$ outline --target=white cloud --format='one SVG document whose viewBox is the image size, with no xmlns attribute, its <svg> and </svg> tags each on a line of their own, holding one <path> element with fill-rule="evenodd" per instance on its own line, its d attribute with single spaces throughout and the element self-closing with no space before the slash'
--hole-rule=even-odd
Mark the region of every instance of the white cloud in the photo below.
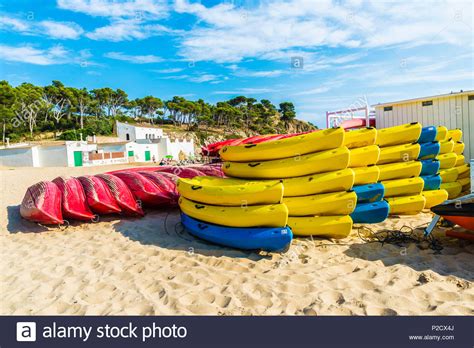
<svg viewBox="0 0 474 348">
<path fill-rule="evenodd" d="M 93 31 L 86 34 L 87 37 L 94 40 L 101 40 L 117 42 L 121 41 L 140 40 L 146 39 L 150 37 L 160 35 L 164 33 L 171 32 L 169 29 L 159 24 L 145 24 L 138 20 L 133 19 L 129 20 L 120 19 L 114 21 L 110 24 L 102 27 L 97 28 Z"/>
<path fill-rule="evenodd" d="M 109 52 L 104 55 L 104 56 L 108 58 L 118 60 L 125 61 L 137 64 L 142 64 L 155 63 L 163 61 L 161 57 L 153 55 L 128 55 L 124 53 L 120 52 Z"/>
<path fill-rule="evenodd" d="M 318 87 L 311 89 L 310 89 L 300 92 L 299 92 L 292 94 L 296 96 L 301 95 L 312 95 L 324 93 L 330 90 L 332 88 L 325 86 L 320 86 L 322 87 Z"/>
<path fill-rule="evenodd" d="M 0 45 L 0 59 L 7 61 L 26 63 L 37 65 L 45 65 L 63 64 L 68 61 L 68 52 L 61 46 L 54 46 L 45 50 L 38 49 L 27 45 L 17 47 L 4 45 Z"/>
<path fill-rule="evenodd" d="M 82 67 L 101 66 L 101 65 L 91 60 L 92 54 L 87 50 L 72 51 L 65 48 L 61 45 L 55 45 L 45 49 L 42 49 L 29 44 L 25 44 L 20 46 L 0 45 L 0 60 L 46 66 L 49 65 L 54 65 L 69 64 L 78 65 Z"/>
<path fill-rule="evenodd" d="M 0 30 L 2 30 L 18 32 L 25 35 L 29 35 L 46 36 L 55 39 L 78 39 L 84 32 L 82 28 L 77 24 L 73 22 L 62 22 L 50 20 L 46 20 L 38 22 L 21 20 L 17 18 L 5 16 L 0 16 Z"/>
<path fill-rule="evenodd" d="M 133 0 L 125 1 L 103 0 L 58 0 L 57 3 L 58 7 L 62 9 L 78 12 L 93 16 L 110 17 L 118 17 L 135 18 L 139 19 L 152 17 L 153 18 L 160 18 L 168 16 L 168 8 L 167 1 L 163 0 Z"/>
<path fill-rule="evenodd" d="M 264 94 L 276 92 L 278 91 L 273 89 L 267 88 L 242 88 L 238 89 L 229 91 L 216 91 L 211 94 L 222 95 L 237 95 L 241 94 L 243 95 L 260 94 Z"/>
<path fill-rule="evenodd" d="M 83 32 L 83 29 L 78 25 L 74 23 L 69 22 L 69 23 L 50 21 L 43 21 L 39 23 L 39 26 L 43 28 L 47 36 L 58 39 L 78 39 Z"/>
<path fill-rule="evenodd" d="M 200 76 L 190 78 L 189 81 L 198 83 L 209 82 L 214 82 L 219 80 L 220 76 L 215 75 L 211 74 L 201 74 L 203 75 L 198 75 Z"/>
<path fill-rule="evenodd" d="M 314 0 L 266 1 L 247 10 L 230 4 L 221 4 L 211 7 L 207 7 L 199 3 L 190 3 L 185 0 L 176 0 L 175 11 L 195 15 L 199 23 L 182 38 L 180 54 L 188 59 L 222 62 L 238 62 L 248 57 L 264 59 L 278 59 L 282 52 L 287 58 L 289 51 L 314 51 L 322 47 L 345 48 L 379 48 L 406 45 L 416 46 L 434 43 L 442 43 L 463 46 L 472 46 L 472 5 L 468 2 L 440 1 L 431 6 L 423 2 L 366 2 L 356 1 L 346 2 L 323 0 L 315 3 Z M 320 69 L 322 65 L 315 65 L 315 69 Z"/>
<path fill-rule="evenodd" d="M 180 72 L 184 70 L 183 68 L 167 68 L 169 69 L 152 70 L 154 72 L 163 74 L 167 74 Z"/>
</svg>

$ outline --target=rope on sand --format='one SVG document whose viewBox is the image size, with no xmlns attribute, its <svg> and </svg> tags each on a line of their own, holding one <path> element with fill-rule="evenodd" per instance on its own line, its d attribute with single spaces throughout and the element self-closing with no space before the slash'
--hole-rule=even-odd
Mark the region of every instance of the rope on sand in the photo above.
<svg viewBox="0 0 474 348">
<path fill-rule="evenodd" d="M 384 229 L 376 232 L 365 226 L 360 226 L 357 230 L 359 238 L 366 243 L 374 243 L 389 244 L 395 245 L 400 247 L 414 242 L 420 249 L 429 249 L 434 250 L 435 254 L 439 254 L 443 248 L 441 242 L 432 235 L 424 236 L 424 233 L 418 231 L 425 225 L 421 225 L 414 228 L 407 226 L 402 226 L 399 230 L 395 229 Z"/>
</svg>

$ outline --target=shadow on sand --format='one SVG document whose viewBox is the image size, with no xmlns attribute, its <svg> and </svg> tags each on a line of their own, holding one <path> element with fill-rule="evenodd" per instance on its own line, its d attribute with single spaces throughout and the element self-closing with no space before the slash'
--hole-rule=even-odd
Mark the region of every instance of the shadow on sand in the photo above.
<svg viewBox="0 0 474 348">
<path fill-rule="evenodd" d="M 20 204 L 15 206 L 8 206 L 7 209 L 8 222 L 7 227 L 7 231 L 10 233 L 33 233 L 44 232 L 49 231 L 49 229 L 36 223 L 30 222 L 20 217 Z"/>
<path fill-rule="evenodd" d="M 454 242 L 443 238 L 442 242 L 444 247 L 440 254 L 436 254 L 431 250 L 421 250 L 414 244 L 410 244 L 405 247 L 386 244 L 372 243 L 353 244 L 343 253 L 352 258 L 356 258 L 368 261 L 381 261 L 387 267 L 397 265 L 404 265 L 409 267 L 416 271 L 421 272 L 430 270 L 440 275 L 445 276 L 451 275 L 469 281 L 474 281 L 474 265 L 462 262 L 456 256 L 457 254 L 466 253 L 472 254 L 472 249 L 468 250 L 464 247 L 469 246 L 470 242 L 458 241 Z"/>
<path fill-rule="evenodd" d="M 153 245 L 164 248 L 178 250 L 186 251 L 190 253 L 197 253 L 206 256 L 210 256 L 219 257 L 223 256 L 237 258 L 245 258 L 256 261 L 272 257 L 256 251 L 240 251 L 209 243 L 203 240 L 197 238 L 189 234 L 180 223 L 180 214 L 178 209 L 169 209 L 167 210 L 147 212 L 146 216 L 140 219 L 143 223 L 137 224 L 137 220 L 123 219 L 113 225 L 115 230 L 131 240 L 136 241 L 144 245 Z"/>
</svg>

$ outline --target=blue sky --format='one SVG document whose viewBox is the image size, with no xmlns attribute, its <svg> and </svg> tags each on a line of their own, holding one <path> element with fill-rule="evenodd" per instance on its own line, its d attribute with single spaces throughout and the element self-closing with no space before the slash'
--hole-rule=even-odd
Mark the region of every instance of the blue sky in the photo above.
<svg viewBox="0 0 474 348">
<path fill-rule="evenodd" d="M 200 98 L 213 102 L 241 95 L 270 99 L 276 104 L 286 100 L 294 102 L 298 117 L 325 127 L 325 111 L 347 108 L 365 99 L 372 104 L 388 101 L 469 89 L 473 89 L 473 1 L 404 2 L 372 1 L 324 1 L 310 0 L 276 1 L 230 0 L 223 1 L 95 0 L 5 0 L 0 4 L 0 77 L 15 85 L 25 82 L 46 85 L 56 78 L 71 86 L 93 88 L 106 86 L 123 89 L 133 98 L 152 94 L 166 100 L 178 94 L 192 100 Z M 303 58 L 302 68 L 293 67 L 294 57 Z"/>
</svg>

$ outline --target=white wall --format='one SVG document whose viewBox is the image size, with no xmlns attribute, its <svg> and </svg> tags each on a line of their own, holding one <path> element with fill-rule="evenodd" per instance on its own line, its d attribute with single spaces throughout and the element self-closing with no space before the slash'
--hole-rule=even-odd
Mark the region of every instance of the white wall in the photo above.
<svg viewBox="0 0 474 348">
<path fill-rule="evenodd" d="M 67 166 L 67 158 L 66 147 L 63 145 L 58 145 L 56 146 L 38 146 L 39 166 L 44 167 L 63 167 Z"/>
<path fill-rule="evenodd" d="M 67 155 L 67 166 L 72 167 L 76 166 L 75 165 L 74 160 L 74 153 L 75 151 L 79 151 L 83 152 L 83 162 L 87 160 L 84 155 L 89 152 L 96 151 L 97 149 L 97 144 L 89 144 L 85 141 L 66 141 L 65 144 Z"/>
<path fill-rule="evenodd" d="M 23 148 L 16 148 L 0 149 L 0 166 L 25 167 L 31 167 L 36 166 L 33 164 L 39 165 L 33 160 L 34 153 L 31 147 L 27 147 Z"/>
<path fill-rule="evenodd" d="M 154 156 L 157 163 L 161 158 L 159 154 L 158 144 L 154 143 L 148 144 L 139 144 L 135 142 L 130 143 L 126 144 L 126 156 L 128 157 L 128 152 L 133 150 L 134 154 L 133 158 L 129 158 L 130 161 L 140 162 L 152 162 Z M 150 160 L 146 161 L 145 156 L 145 151 L 150 151 Z"/>
<path fill-rule="evenodd" d="M 449 96 L 428 98 L 418 101 L 394 103 L 390 105 L 380 106 L 376 105 L 376 122 L 377 128 L 384 128 L 412 122 L 419 122 L 424 126 L 437 126 L 442 125 L 450 129 L 460 128 L 463 132 L 463 136 L 462 140 L 465 144 L 464 154 L 467 161 L 474 158 L 474 99 L 469 100 L 469 95 L 464 95 L 455 95 Z M 433 104 L 428 106 L 423 106 L 421 102 L 432 100 Z M 383 111 L 386 106 L 392 106 L 392 111 Z"/>
<path fill-rule="evenodd" d="M 179 151 L 183 151 L 186 156 L 189 157 L 194 157 L 194 144 L 193 140 L 189 141 L 185 140 L 181 141 L 179 140 L 175 140 L 177 141 L 169 141 L 168 150 L 169 154 L 173 156 L 173 159 L 178 160 L 179 158 Z"/>
</svg>

